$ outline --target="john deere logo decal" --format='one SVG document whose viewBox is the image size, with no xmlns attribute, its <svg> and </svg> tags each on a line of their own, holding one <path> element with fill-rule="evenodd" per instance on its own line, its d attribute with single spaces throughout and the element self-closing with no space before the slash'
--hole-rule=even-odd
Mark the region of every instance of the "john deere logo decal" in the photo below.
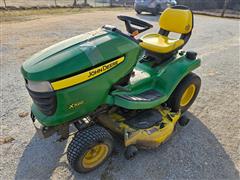
<svg viewBox="0 0 240 180">
<path fill-rule="evenodd" d="M 109 64 L 109 63 L 105 65 L 101 66 L 98 68 L 92 69 L 94 70 L 89 71 L 89 77 L 88 75 L 89 78 L 93 76 L 95 76 L 104 72 L 116 66 L 116 64 L 117 66 L 119 62 L 115 60 L 116 61 L 114 61 Z"/>
<path fill-rule="evenodd" d="M 53 82 L 51 84 L 54 90 L 58 90 L 69 87 L 76 85 L 91 79 L 104 73 L 108 71 L 118 65 L 124 61 L 124 57 L 121 57 L 117 59 L 103 65 L 90 70 L 74 76 L 61 80 Z"/>
</svg>

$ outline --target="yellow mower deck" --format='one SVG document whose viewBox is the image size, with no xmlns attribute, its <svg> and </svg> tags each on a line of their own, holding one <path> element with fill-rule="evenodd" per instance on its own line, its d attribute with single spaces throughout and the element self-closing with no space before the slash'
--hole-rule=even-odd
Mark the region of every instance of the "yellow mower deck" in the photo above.
<svg viewBox="0 0 240 180">
<path fill-rule="evenodd" d="M 106 128 L 110 129 L 110 130 L 123 136 L 124 138 L 124 143 L 125 147 L 127 147 L 131 145 L 136 145 L 145 148 L 153 148 L 158 146 L 166 140 L 168 139 L 168 138 L 172 133 L 174 129 L 176 122 L 180 119 L 181 115 L 180 111 L 179 113 L 170 112 L 170 110 L 166 108 L 159 107 L 158 109 L 157 107 L 158 112 L 162 115 L 162 119 L 160 123 L 148 128 L 142 129 L 133 128 L 126 123 L 126 119 L 122 116 L 119 114 L 115 112 L 102 115 L 101 114 L 98 118 L 99 122 Z"/>
</svg>

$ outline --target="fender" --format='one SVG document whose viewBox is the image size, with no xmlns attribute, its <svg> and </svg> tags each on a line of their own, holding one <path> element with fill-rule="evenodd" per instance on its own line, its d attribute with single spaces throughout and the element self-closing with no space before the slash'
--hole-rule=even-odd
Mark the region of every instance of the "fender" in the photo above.
<svg viewBox="0 0 240 180">
<path fill-rule="evenodd" d="M 129 109 L 146 109 L 153 108 L 167 101 L 170 96 L 177 86 L 185 76 L 191 72 L 195 69 L 200 66 L 202 60 L 198 59 L 191 60 L 184 55 L 176 57 L 177 58 L 173 59 L 165 62 L 157 67 L 153 68 L 146 64 L 139 64 L 135 67 L 144 73 L 146 73 L 150 76 L 148 78 L 144 78 L 140 80 L 133 84 L 129 85 L 125 88 L 130 89 L 130 92 L 124 92 L 119 90 L 112 92 L 112 94 L 108 96 L 106 104 L 110 104 L 110 105 L 114 104 L 121 107 Z M 146 101 L 141 99 L 144 93 L 146 93 L 153 91 L 156 93 L 149 96 L 156 96 L 151 98 L 153 100 Z M 139 78 L 137 74 L 137 78 Z"/>
<path fill-rule="evenodd" d="M 185 76 L 191 72 L 195 69 L 199 67 L 201 63 L 201 60 L 198 58 L 194 60 L 192 60 L 188 59 L 185 55 L 175 60 L 170 62 L 163 66 L 160 66 L 159 68 L 159 72 L 157 76 L 155 84 L 155 88 L 165 95 L 165 97 L 162 101 L 166 101 L 170 96 L 177 86 Z"/>
</svg>

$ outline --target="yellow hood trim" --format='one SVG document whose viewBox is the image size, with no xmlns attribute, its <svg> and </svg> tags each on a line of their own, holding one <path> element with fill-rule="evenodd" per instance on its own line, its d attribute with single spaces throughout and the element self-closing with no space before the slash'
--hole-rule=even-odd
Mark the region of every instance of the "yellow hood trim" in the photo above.
<svg viewBox="0 0 240 180">
<path fill-rule="evenodd" d="M 115 60 L 110 62 L 103 65 L 90 70 L 77 75 L 75 75 L 71 77 L 57 81 L 51 83 L 52 86 L 54 90 L 58 90 L 69 87 L 76 85 L 89 80 L 102 74 L 106 72 L 123 62 L 125 58 L 123 57 L 121 57 Z"/>
</svg>

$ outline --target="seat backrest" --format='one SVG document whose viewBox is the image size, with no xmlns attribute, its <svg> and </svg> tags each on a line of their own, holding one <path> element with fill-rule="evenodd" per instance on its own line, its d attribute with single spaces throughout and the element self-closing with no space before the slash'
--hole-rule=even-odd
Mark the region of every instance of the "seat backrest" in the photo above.
<svg viewBox="0 0 240 180">
<path fill-rule="evenodd" d="M 167 9 L 163 11 L 160 17 L 159 21 L 160 29 L 167 30 L 165 31 L 173 32 L 181 34 L 187 34 L 191 32 L 193 27 L 193 15 L 191 10 L 184 6 L 175 6 L 173 7 L 167 8 Z"/>
</svg>

